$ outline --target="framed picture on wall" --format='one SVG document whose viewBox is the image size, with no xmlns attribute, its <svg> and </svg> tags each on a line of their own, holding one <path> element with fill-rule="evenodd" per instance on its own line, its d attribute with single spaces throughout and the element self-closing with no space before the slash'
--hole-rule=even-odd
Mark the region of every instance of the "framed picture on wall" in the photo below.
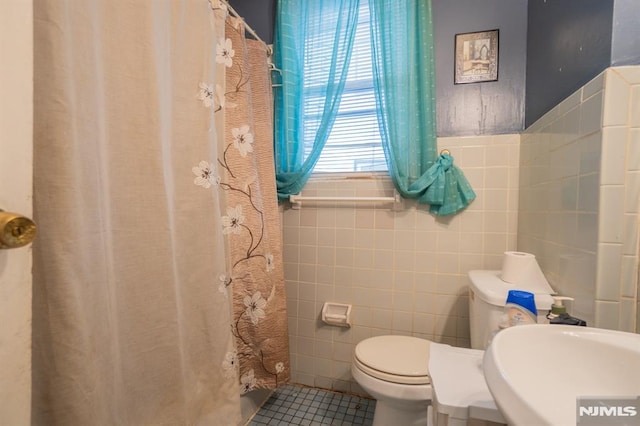
<svg viewBox="0 0 640 426">
<path fill-rule="evenodd" d="M 479 82 L 498 81 L 498 52 L 499 30 L 496 30 L 468 33 L 455 34 L 455 59 L 454 84 L 475 83 Z"/>
</svg>

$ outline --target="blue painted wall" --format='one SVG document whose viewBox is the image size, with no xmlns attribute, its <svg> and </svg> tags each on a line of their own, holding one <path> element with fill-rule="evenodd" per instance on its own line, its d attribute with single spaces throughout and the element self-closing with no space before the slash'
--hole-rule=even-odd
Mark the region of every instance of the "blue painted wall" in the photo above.
<svg viewBox="0 0 640 426">
<path fill-rule="evenodd" d="M 433 9 L 436 64 L 437 110 L 437 130 L 439 136 L 450 136 L 512 133 L 521 131 L 524 126 L 524 111 L 526 46 L 527 0 L 432 0 Z M 500 29 L 499 54 L 499 81 L 458 85 L 453 85 L 454 53 L 454 39 L 456 33 L 490 30 Z M 275 13 L 275 0 L 231 0 L 231 4 L 267 43 L 273 40 L 273 17 Z"/>
<path fill-rule="evenodd" d="M 432 0 L 433 7 L 436 62 L 437 109 L 437 127 L 439 136 L 515 133 L 522 130 L 610 65 L 640 64 L 640 0 Z M 458 33 L 489 30 L 500 28 L 499 61 L 499 81 L 459 85 L 453 85 L 454 37 Z M 276 0 L 230 0 L 232 5 L 268 44 L 272 42 Z"/>
<path fill-rule="evenodd" d="M 522 131 L 524 124 L 524 113 L 526 46 L 527 0 L 432 0 L 436 62 L 437 106 L 437 130 L 439 136 L 456 136 L 490 134 L 516 133 Z M 499 29 L 498 81 L 453 85 L 454 63 L 454 48 L 455 34 L 488 30 Z"/>
<path fill-rule="evenodd" d="M 613 10 L 614 0 L 528 0 L 528 16 L 526 90 L 526 126 L 530 125 L 565 98 L 590 80 L 610 65 Z"/>
<path fill-rule="evenodd" d="M 276 5 L 276 0 L 229 0 L 229 3 L 256 32 L 260 38 L 268 44 L 273 43 L 273 35 L 275 19 Z"/>
<path fill-rule="evenodd" d="M 615 0 L 613 15 L 613 24 L 611 65 L 615 66 L 626 65 L 635 65 L 640 64 L 640 1 L 636 0 Z"/>
</svg>

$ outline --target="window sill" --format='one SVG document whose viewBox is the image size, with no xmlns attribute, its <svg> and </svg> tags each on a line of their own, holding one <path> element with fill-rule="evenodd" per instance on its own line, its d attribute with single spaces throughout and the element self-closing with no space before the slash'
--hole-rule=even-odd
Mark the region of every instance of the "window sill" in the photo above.
<svg viewBox="0 0 640 426">
<path fill-rule="evenodd" d="M 327 172 L 313 173 L 308 180 L 313 181 L 325 181 L 348 180 L 383 180 L 390 181 L 391 179 L 387 171 L 382 171 L 380 172 Z"/>
</svg>

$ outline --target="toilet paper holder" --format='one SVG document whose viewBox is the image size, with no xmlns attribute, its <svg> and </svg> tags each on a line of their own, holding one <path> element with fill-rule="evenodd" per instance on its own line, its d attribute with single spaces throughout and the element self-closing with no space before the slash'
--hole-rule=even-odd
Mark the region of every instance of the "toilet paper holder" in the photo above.
<svg viewBox="0 0 640 426">
<path fill-rule="evenodd" d="M 345 327 L 351 327 L 351 314 L 352 304 L 345 304 L 329 302 L 325 302 L 322 309 L 322 321 L 329 325 Z"/>
</svg>

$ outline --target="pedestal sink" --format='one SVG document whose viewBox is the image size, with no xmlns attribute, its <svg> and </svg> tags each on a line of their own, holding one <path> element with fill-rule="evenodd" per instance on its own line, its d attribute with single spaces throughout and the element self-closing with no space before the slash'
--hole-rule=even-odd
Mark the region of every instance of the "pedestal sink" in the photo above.
<svg viewBox="0 0 640 426">
<path fill-rule="evenodd" d="M 497 406 L 511 426 L 548 425 L 555 426 L 574 425 L 584 416 L 590 416 L 589 412 L 578 410 L 577 398 L 611 397 L 633 399 L 640 396 L 640 335 L 622 332 L 586 327 L 554 325 L 524 325 L 508 328 L 499 332 L 485 352 L 483 366 L 486 382 Z M 628 419 L 633 424 L 640 424 L 640 414 L 637 409 L 628 408 L 615 411 L 599 412 L 598 415 L 628 416 L 637 411 L 637 416 Z"/>
</svg>

